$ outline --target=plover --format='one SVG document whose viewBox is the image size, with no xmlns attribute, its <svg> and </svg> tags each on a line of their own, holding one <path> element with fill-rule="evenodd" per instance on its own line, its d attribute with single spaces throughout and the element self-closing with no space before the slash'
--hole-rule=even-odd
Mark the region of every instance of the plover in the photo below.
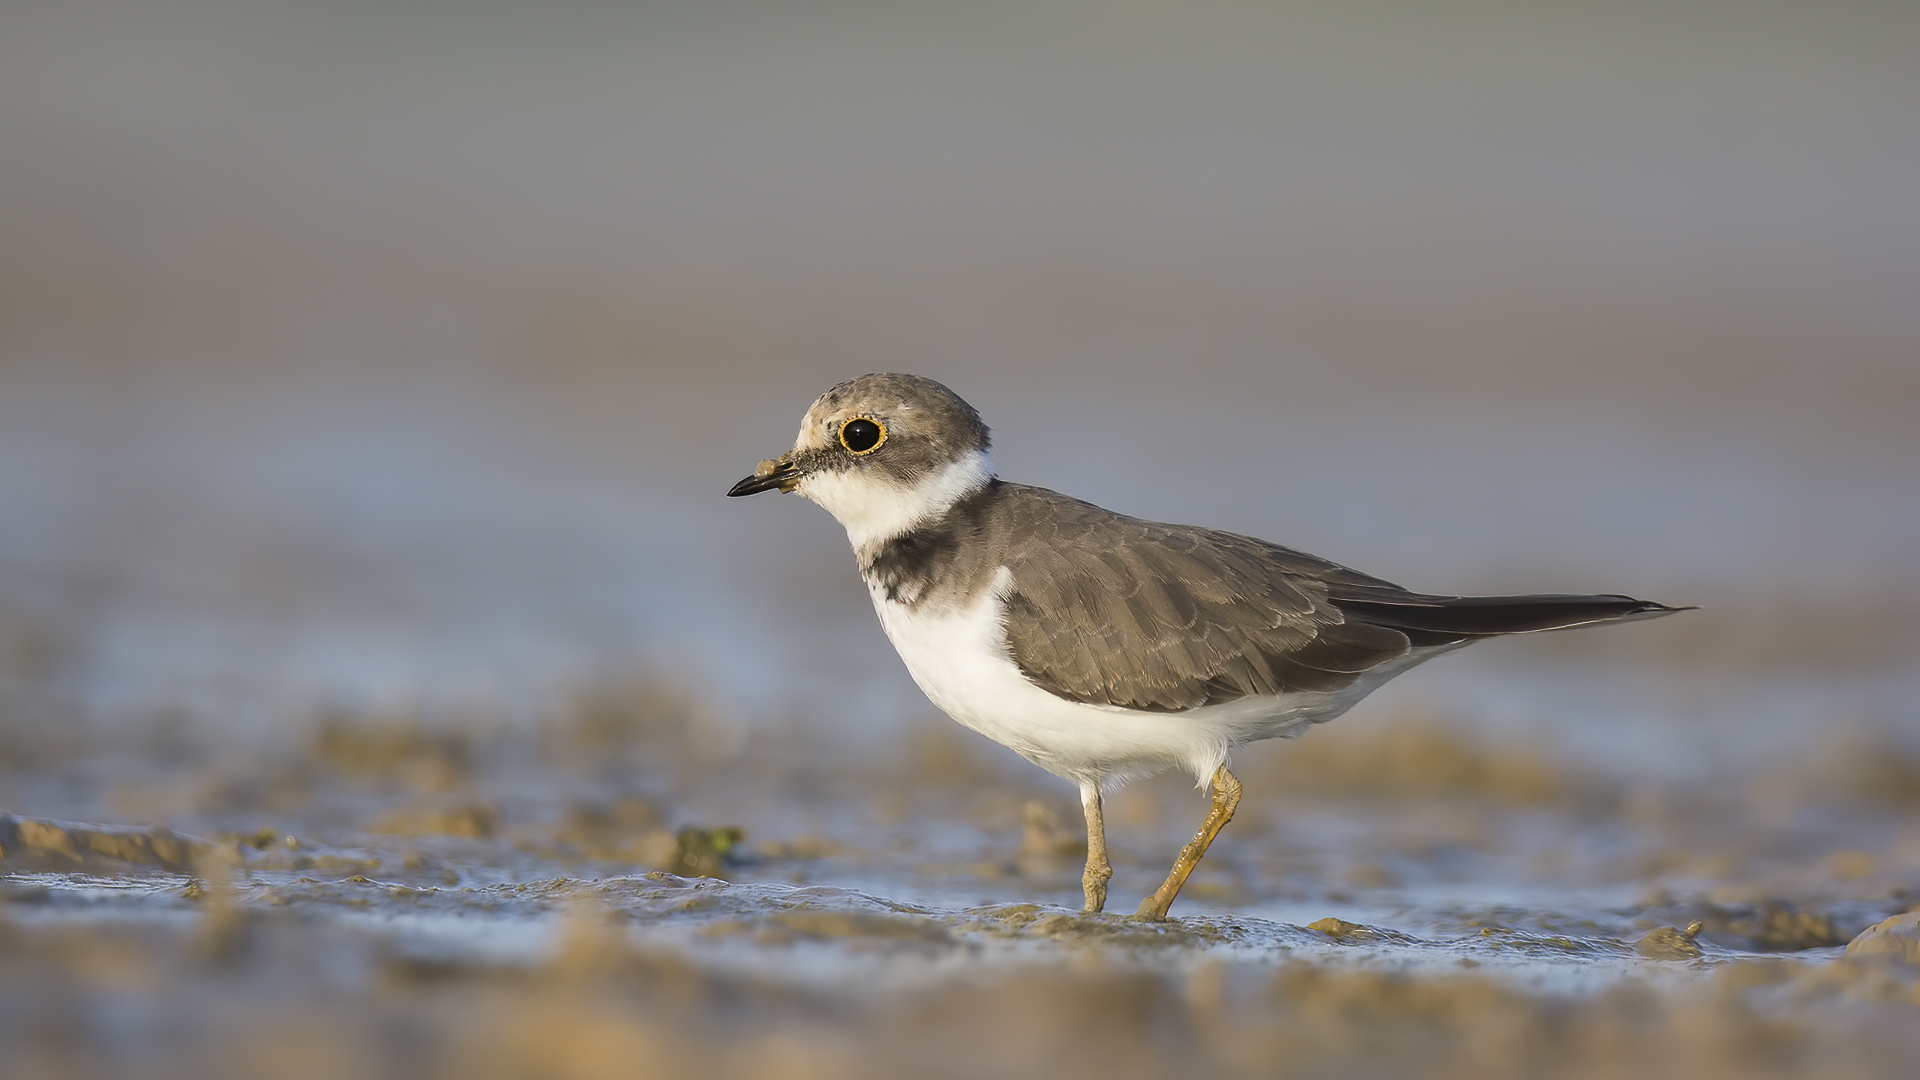
<svg viewBox="0 0 1920 1080">
<path fill-rule="evenodd" d="M 1049 490 L 1000 480 L 991 465 L 989 429 L 970 405 L 942 384 L 913 374 L 863 374 L 830 388 L 807 409 L 794 446 L 730 488 L 729 497 L 780 489 L 823 505 L 845 528 L 884 629 L 919 687 L 950 717 L 1078 786 L 1089 831 L 1083 889 L 1086 911 L 1103 911 L 1110 874 L 1102 815 L 1103 791 L 1118 781 L 1181 766 L 1212 787 L 1212 808 L 1159 889 L 1139 906 L 1141 916 L 1161 918 L 1239 801 L 1242 786 L 1226 766 L 1230 751 L 1254 740 L 1293 736 L 1341 714 L 1388 679 L 1437 654 L 1489 637 L 1651 617 L 1683 609 L 1621 595 L 1448 596 L 1419 593 L 1320 558 L 1244 535 L 1132 518 Z"/>
</svg>

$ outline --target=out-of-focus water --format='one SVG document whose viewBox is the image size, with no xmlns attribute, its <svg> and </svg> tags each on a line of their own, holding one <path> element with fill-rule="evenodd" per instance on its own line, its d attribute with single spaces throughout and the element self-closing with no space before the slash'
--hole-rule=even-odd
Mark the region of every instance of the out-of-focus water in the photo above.
<svg viewBox="0 0 1920 1080">
<path fill-rule="evenodd" d="M 1178 1063 L 1227 1075 L 1646 1073 L 1904 1075 L 1914 1058 L 1912 958 L 1841 948 L 1920 889 L 1920 440 L 1920 229 L 1914 13 L 1905 6 L 1302 5 L 1120 9 L 1053 2 L 1004 8 L 547 6 L 536 16 L 408 3 L 375 14 L 283 4 L 15 4 L 0 39 L 0 815 L 0 1066 L 10 1073 L 610 1075 L 636 1059 L 716 1073 L 1157 1075 Z M 1078 917 L 1077 807 L 1069 788 L 933 713 L 878 630 L 837 525 L 799 499 L 723 497 L 832 381 L 879 368 L 937 376 L 982 409 L 1002 473 L 1139 515 L 1259 534 L 1428 591 L 1620 591 L 1702 608 L 1656 622 L 1483 645 L 1412 672 L 1324 731 L 1238 755 L 1247 799 L 1166 925 Z M 1113 796 L 1116 909 L 1152 888 L 1204 808 L 1184 777 L 1159 777 Z"/>
</svg>

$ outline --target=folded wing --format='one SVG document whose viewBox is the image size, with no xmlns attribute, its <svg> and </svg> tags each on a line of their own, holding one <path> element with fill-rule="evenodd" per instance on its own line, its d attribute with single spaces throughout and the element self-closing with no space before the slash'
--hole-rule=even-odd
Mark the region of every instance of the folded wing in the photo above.
<svg viewBox="0 0 1920 1080">
<path fill-rule="evenodd" d="M 1344 690 L 1376 667 L 1401 659 L 1413 650 L 1459 644 L 1479 637 L 1568 627 L 1678 610 L 1624 596 L 1457 597 L 1424 595 L 1306 554 L 1242 535 L 1131 519 L 1039 488 L 1016 491 L 1001 544 L 1015 584 L 1007 600 L 1006 633 L 1012 658 L 1029 679 L 1054 694 L 1075 701 L 1154 711 L 1177 711 L 1249 697 Z"/>
</svg>

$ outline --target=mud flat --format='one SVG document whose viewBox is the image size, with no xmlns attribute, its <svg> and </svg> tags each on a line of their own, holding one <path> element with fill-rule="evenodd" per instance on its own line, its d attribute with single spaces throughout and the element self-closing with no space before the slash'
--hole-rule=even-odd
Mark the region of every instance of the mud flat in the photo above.
<svg viewBox="0 0 1920 1080">
<path fill-rule="evenodd" d="M 46 874 L 9 874 L 4 934 L 4 1059 L 9 1075 L 456 1076 L 1156 1076 L 1198 1067 L 1213 1075 L 1671 1076 L 1903 1076 L 1915 1061 L 1920 972 L 1910 950 L 1826 950 L 1782 960 L 1700 946 L 1650 951 L 1625 939 L 1498 931 L 1437 940 L 1330 919 L 1317 929 L 1243 917 L 1199 915 L 1153 925 L 1025 903 L 958 910 L 906 904 L 836 888 L 731 884 L 654 874 L 632 878 L 557 878 L 508 886 L 424 888 L 372 880 L 255 875 L 247 884 Z"/>
<path fill-rule="evenodd" d="M 1845 755 L 1808 765 L 1811 778 L 1859 768 L 1851 795 L 1803 782 L 1789 822 L 1752 841 L 1749 797 L 1641 787 L 1534 748 L 1484 741 L 1431 716 L 1322 734 L 1246 769 L 1255 798 L 1168 922 L 1076 912 L 1079 857 L 1071 794 L 935 724 L 861 754 L 771 738 L 718 762 L 703 756 L 682 697 L 653 688 L 595 691 L 530 737 L 440 728 L 414 717 L 315 715 L 289 749 L 161 768 L 93 746 L 66 763 L 65 804 L 94 809 L 173 806 L 164 824 L 0 815 L 0 1071 L 18 1077 L 151 1076 L 1163 1076 L 1906 1076 L 1920 1057 L 1920 978 L 1912 927 L 1920 853 L 1910 849 L 1899 757 Z M 1118 887 L 1146 889 L 1199 801 L 1183 781 L 1141 783 L 1114 799 Z"/>
</svg>

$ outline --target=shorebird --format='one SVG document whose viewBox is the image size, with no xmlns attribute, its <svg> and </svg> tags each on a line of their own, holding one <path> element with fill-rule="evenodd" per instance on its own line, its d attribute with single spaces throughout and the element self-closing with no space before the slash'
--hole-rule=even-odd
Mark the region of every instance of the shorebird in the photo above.
<svg viewBox="0 0 1920 1080">
<path fill-rule="evenodd" d="M 1684 609 L 1621 595 L 1454 596 L 1419 593 L 1320 558 L 1241 534 L 1132 518 L 1049 490 L 1000 480 L 993 471 L 988 428 L 970 405 L 939 382 L 910 374 L 863 374 L 830 388 L 808 407 L 793 447 L 732 486 L 729 497 L 777 489 L 818 502 L 844 526 L 885 632 L 926 696 L 952 718 L 1078 786 L 1089 832 L 1083 886 L 1086 911 L 1103 911 L 1110 874 L 1103 820 L 1103 793 L 1114 783 L 1180 766 L 1213 789 L 1210 812 L 1161 885 L 1138 909 L 1139 916 L 1164 919 L 1179 890 L 1237 806 L 1242 786 L 1226 766 L 1230 751 L 1254 740 L 1295 736 L 1346 711 L 1373 689 L 1426 659 L 1488 637 L 1648 618 Z"/>
</svg>

